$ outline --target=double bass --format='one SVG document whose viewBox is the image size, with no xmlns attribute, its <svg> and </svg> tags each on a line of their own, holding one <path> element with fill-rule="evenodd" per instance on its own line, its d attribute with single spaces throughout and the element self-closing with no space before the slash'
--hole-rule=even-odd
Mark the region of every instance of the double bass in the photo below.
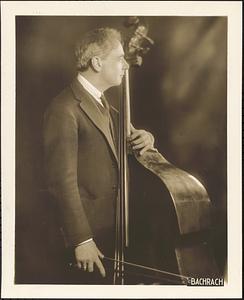
<svg viewBox="0 0 244 300">
<path fill-rule="evenodd" d="M 129 150 L 127 143 L 127 138 L 130 134 L 130 82 L 129 73 L 133 65 L 140 66 L 142 62 L 142 56 L 148 52 L 154 41 L 147 36 L 148 30 L 147 26 L 141 23 L 137 17 L 128 17 L 127 22 L 130 32 L 125 43 L 125 57 L 130 66 L 125 75 L 122 96 L 120 103 L 120 136 L 119 155 L 120 185 L 116 213 L 116 246 L 114 258 L 106 257 L 104 258 L 113 262 L 114 272 L 113 284 L 188 284 L 190 277 L 198 278 L 202 277 L 215 278 L 220 277 L 211 246 L 211 239 L 209 239 L 211 228 L 211 202 L 205 188 L 196 178 L 184 171 L 179 169 L 165 159 L 163 155 L 155 148 L 148 150 L 141 156 L 136 152 Z"/>
</svg>

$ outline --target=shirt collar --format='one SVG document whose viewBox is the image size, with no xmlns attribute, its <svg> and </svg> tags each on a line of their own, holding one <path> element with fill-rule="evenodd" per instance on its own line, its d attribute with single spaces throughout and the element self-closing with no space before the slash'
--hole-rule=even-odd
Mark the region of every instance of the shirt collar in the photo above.
<svg viewBox="0 0 244 300">
<path fill-rule="evenodd" d="M 93 85 L 84 77 L 79 73 L 78 72 L 77 78 L 78 80 L 82 85 L 93 97 L 97 99 L 97 98 L 100 99 L 102 95 L 102 92 L 101 92 Z"/>
</svg>

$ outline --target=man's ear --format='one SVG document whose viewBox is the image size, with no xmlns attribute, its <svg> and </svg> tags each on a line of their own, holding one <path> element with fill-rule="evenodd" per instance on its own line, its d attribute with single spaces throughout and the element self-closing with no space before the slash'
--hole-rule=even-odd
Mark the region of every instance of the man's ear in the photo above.
<svg viewBox="0 0 244 300">
<path fill-rule="evenodd" d="M 95 56 L 91 58 L 91 65 L 95 72 L 100 72 L 102 66 L 102 62 L 100 57 L 96 56 Z"/>
</svg>

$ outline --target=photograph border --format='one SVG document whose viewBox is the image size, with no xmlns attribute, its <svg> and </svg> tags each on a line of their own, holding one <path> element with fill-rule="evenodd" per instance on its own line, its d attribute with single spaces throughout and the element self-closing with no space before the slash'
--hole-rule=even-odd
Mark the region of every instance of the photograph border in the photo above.
<svg viewBox="0 0 244 300">
<path fill-rule="evenodd" d="M 14 2 L 1 1 L 1 43 L 2 47 L 1 66 L 1 82 L 2 88 L 1 93 L 2 103 L 1 107 L 2 181 L 2 292 L 2 298 L 118 298 L 156 298 L 237 298 L 242 296 L 242 200 L 241 155 L 242 67 L 242 1 L 236 1 L 108 1 L 22 1 Z M 156 286 L 101 286 L 93 285 L 91 293 L 91 286 L 79 285 L 42 285 L 14 284 L 14 270 L 15 264 L 14 260 L 15 238 L 15 146 L 16 74 L 15 53 L 16 49 L 15 34 L 15 16 L 45 16 L 121 16 L 125 15 L 138 16 L 226 16 L 228 20 L 227 101 L 227 191 L 228 256 L 228 280 L 223 287 Z"/>
</svg>

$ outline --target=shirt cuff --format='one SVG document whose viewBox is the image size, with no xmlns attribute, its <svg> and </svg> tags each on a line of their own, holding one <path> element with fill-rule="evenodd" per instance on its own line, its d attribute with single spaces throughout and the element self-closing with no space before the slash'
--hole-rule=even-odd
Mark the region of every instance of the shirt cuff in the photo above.
<svg viewBox="0 0 244 300">
<path fill-rule="evenodd" d="M 77 245 L 76 247 L 84 244 L 88 242 L 93 241 L 93 238 L 89 238 L 89 239 L 82 242 Z"/>
</svg>

